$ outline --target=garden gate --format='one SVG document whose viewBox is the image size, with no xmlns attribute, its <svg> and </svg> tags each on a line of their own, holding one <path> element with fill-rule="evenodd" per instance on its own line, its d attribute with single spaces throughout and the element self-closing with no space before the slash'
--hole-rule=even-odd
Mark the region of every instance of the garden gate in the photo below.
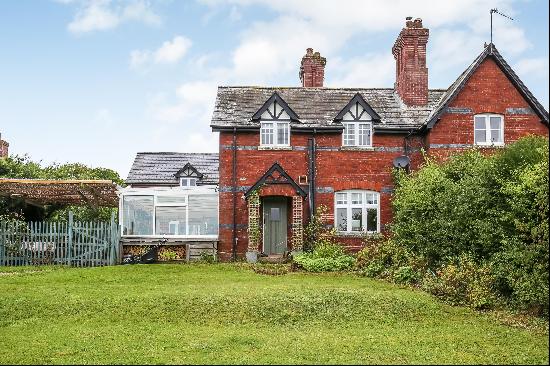
<svg viewBox="0 0 550 366">
<path fill-rule="evenodd" d="M 72 213 L 69 213 L 69 222 L 32 222 L 28 223 L 15 221 L 0 221 L 0 266 L 42 265 L 57 264 L 81 267 L 86 266 L 100 266 L 116 264 L 120 258 L 120 235 L 119 228 L 112 215 L 110 222 L 74 222 Z"/>
</svg>

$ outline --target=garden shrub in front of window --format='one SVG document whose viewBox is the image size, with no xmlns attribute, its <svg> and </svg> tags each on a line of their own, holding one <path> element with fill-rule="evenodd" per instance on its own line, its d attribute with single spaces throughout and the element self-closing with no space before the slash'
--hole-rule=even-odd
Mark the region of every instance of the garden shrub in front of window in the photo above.
<svg viewBox="0 0 550 366">
<path fill-rule="evenodd" d="M 317 245 L 313 251 L 302 253 L 294 257 L 293 259 L 296 266 L 310 272 L 320 272 L 343 271 L 352 269 L 356 259 L 353 256 L 346 254 L 341 246 L 336 244 L 323 244 L 321 245 Z"/>
</svg>

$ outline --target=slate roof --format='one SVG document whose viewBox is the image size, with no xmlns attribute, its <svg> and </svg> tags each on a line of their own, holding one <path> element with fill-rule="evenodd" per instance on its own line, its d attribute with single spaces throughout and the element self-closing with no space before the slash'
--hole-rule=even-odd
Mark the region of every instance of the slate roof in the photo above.
<svg viewBox="0 0 550 366">
<path fill-rule="evenodd" d="M 285 87 L 229 86 L 219 86 L 211 124 L 212 129 L 216 131 L 234 128 L 259 128 L 259 122 L 251 120 L 253 116 L 276 91 L 299 117 L 299 121 L 291 123 L 292 128 L 343 129 L 341 123 L 333 122 L 335 118 L 358 92 L 370 106 L 380 115 L 381 119 L 380 123 L 375 123 L 374 128 L 378 130 L 406 129 L 417 128 L 423 125 L 433 109 L 437 104 L 446 90 L 442 89 L 435 89 L 429 90 L 428 105 L 420 107 L 412 107 L 406 106 L 392 88 L 319 88 Z"/>
<path fill-rule="evenodd" d="M 528 102 L 533 110 L 544 122 L 548 124 L 548 113 L 519 78 L 497 50 L 494 44 L 490 43 L 485 47 L 483 51 L 465 70 L 442 96 L 439 102 L 429 116 L 426 122 L 427 127 L 430 128 L 436 123 L 441 114 L 445 112 L 448 105 L 459 93 L 472 75 L 477 69 L 488 57 L 492 58 Z"/>
<path fill-rule="evenodd" d="M 141 152 L 137 154 L 131 169 L 126 180 L 126 184 L 152 184 L 177 185 L 179 182 L 175 175 L 180 170 L 189 162 L 199 173 L 203 174 L 203 178 L 198 183 L 198 185 L 210 185 L 219 183 L 219 153 L 187 153 L 165 152 Z"/>
<path fill-rule="evenodd" d="M 259 122 L 252 119 L 254 115 L 275 92 L 280 95 L 287 104 L 299 117 L 299 121 L 290 122 L 293 129 L 342 130 L 342 125 L 335 118 L 358 92 L 381 118 L 381 122 L 374 122 L 374 128 L 378 131 L 407 130 L 432 127 L 446 110 L 447 106 L 463 88 L 470 77 L 487 57 L 491 56 L 528 102 L 533 111 L 548 125 L 548 113 L 509 66 L 491 42 L 448 89 L 431 89 L 428 93 L 428 105 L 419 107 L 405 105 L 393 88 L 320 88 L 286 87 L 230 86 L 219 86 L 211 124 L 213 131 L 229 130 L 235 127 L 241 129 L 259 129 Z"/>
</svg>

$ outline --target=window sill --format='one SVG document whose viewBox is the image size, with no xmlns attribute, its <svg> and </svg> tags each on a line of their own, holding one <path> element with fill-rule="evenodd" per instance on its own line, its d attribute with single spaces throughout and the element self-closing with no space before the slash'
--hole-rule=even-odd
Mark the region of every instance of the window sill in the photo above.
<svg viewBox="0 0 550 366">
<path fill-rule="evenodd" d="M 505 144 L 494 144 L 490 145 L 474 144 L 473 146 L 477 148 L 484 149 L 505 148 Z"/>
<path fill-rule="evenodd" d="M 292 147 L 290 146 L 260 146 L 259 145 L 258 150 L 292 150 Z"/>
<path fill-rule="evenodd" d="M 355 237 L 353 238 L 369 236 L 380 234 L 377 232 L 337 232 L 336 236 L 337 235 L 339 237 Z"/>
<path fill-rule="evenodd" d="M 370 146 L 364 146 L 366 147 L 360 146 L 343 146 L 342 145 L 341 150 L 346 151 L 374 151 L 374 147 Z"/>
</svg>

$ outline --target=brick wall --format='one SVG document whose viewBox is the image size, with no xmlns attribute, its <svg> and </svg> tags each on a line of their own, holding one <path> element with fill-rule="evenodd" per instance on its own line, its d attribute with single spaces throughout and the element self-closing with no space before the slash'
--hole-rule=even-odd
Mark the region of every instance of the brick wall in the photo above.
<svg viewBox="0 0 550 366">
<path fill-rule="evenodd" d="M 373 190 L 380 193 L 381 223 L 382 228 L 392 219 L 390 198 L 393 188 L 391 169 L 394 158 L 404 154 L 403 135 L 373 135 L 373 150 L 347 150 L 342 148 L 342 134 L 316 134 L 316 204 L 326 205 L 329 210 L 329 220 L 325 223 L 334 225 L 334 191 L 353 189 Z M 291 138 L 292 150 L 258 150 L 259 136 L 259 132 L 237 132 L 237 191 L 236 200 L 237 222 L 237 252 L 239 257 L 243 257 L 248 245 L 247 227 L 248 221 L 247 205 L 243 194 L 259 180 L 268 169 L 277 161 L 297 183 L 299 175 L 308 175 L 308 158 L 307 143 L 312 134 L 302 133 L 292 133 Z M 220 132 L 220 222 L 219 253 L 221 259 L 230 259 L 232 246 L 233 211 L 232 174 L 232 133 Z M 262 188 L 260 196 L 272 195 L 291 196 L 294 190 L 288 185 L 269 185 Z M 354 251 L 360 249 L 362 242 L 359 237 L 339 237 L 349 249 Z M 304 218 L 310 217 L 307 197 L 304 201 Z M 418 150 L 411 155 L 420 155 Z M 307 186 L 303 186 L 304 190 L 308 191 Z"/>
<path fill-rule="evenodd" d="M 530 134 L 541 135 L 548 135 L 548 126 L 541 122 L 539 117 L 531 109 L 529 105 L 492 58 L 487 58 L 472 75 L 462 90 L 450 104 L 448 110 L 434 126 L 427 137 L 430 154 L 444 158 L 455 152 L 472 147 L 474 143 L 474 114 L 489 113 L 504 115 L 504 143 L 508 144 Z"/>
</svg>

